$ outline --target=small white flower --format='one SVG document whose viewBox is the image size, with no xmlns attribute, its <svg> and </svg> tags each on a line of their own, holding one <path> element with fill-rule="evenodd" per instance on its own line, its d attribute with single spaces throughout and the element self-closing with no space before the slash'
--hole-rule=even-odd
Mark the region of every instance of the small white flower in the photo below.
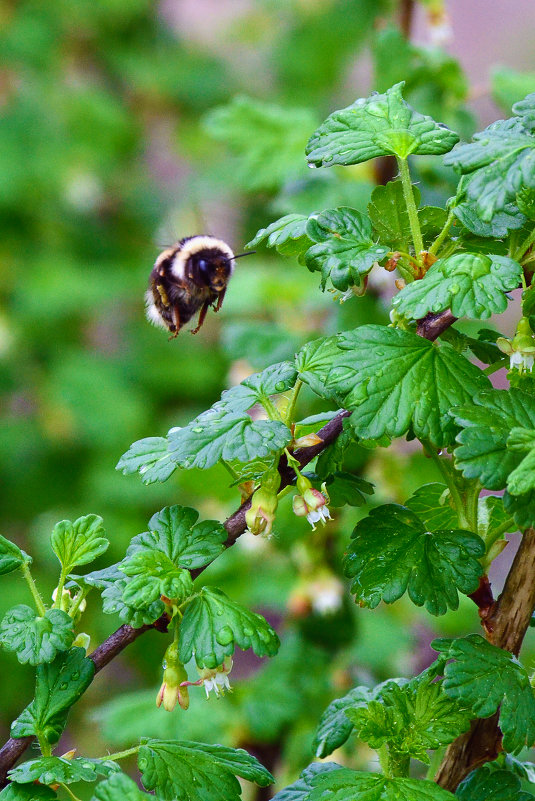
<svg viewBox="0 0 535 801">
<path fill-rule="evenodd" d="M 309 522 L 313 529 L 315 529 L 315 523 L 320 522 L 324 524 L 327 519 L 332 519 L 328 507 L 325 505 L 310 511 L 307 515 L 307 521 Z"/>
<path fill-rule="evenodd" d="M 534 356 L 531 354 L 524 354 L 519 351 L 513 351 L 510 356 L 510 369 L 517 368 L 521 372 L 527 371 L 531 371 L 534 365 Z"/>
</svg>

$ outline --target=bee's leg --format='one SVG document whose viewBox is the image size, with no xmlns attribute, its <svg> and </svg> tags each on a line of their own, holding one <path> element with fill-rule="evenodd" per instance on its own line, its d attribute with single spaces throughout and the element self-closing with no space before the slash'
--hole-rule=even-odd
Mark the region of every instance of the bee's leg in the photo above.
<svg viewBox="0 0 535 801">
<path fill-rule="evenodd" d="M 203 324 L 206 316 L 207 311 L 210 305 L 210 301 L 208 298 L 203 304 L 199 316 L 198 324 L 196 328 L 191 330 L 191 334 L 195 334 L 199 331 Z"/>
<path fill-rule="evenodd" d="M 173 315 L 174 325 L 173 329 L 170 328 L 172 335 L 169 339 L 173 339 L 177 337 L 180 329 L 180 321 L 179 310 L 176 305 L 173 309 Z"/>
<path fill-rule="evenodd" d="M 226 286 L 218 295 L 217 303 L 214 308 L 214 311 L 217 312 L 219 311 L 222 305 L 225 296 L 226 290 Z"/>
</svg>

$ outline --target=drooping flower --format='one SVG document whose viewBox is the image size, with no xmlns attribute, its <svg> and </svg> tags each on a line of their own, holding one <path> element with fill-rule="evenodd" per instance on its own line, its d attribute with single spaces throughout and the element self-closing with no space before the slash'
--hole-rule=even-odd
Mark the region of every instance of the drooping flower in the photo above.
<svg viewBox="0 0 535 801">
<path fill-rule="evenodd" d="M 327 492 L 325 483 L 322 484 L 322 491 L 313 488 L 311 482 L 304 476 L 300 474 L 297 480 L 297 487 L 299 494 L 295 495 L 293 499 L 293 511 L 298 516 L 306 516 L 314 531 L 316 527 L 315 523 L 320 522 L 324 525 L 327 519 L 331 519 L 330 513 L 327 505 L 329 501 L 329 497 Z"/>
<path fill-rule="evenodd" d="M 163 706 L 166 711 L 172 711 L 178 702 L 181 708 L 185 710 L 189 708 L 189 694 L 187 682 L 187 673 L 178 656 L 178 644 L 174 642 L 170 644 L 165 653 L 162 665 L 164 669 L 163 681 L 157 696 L 156 703 L 157 707 Z"/>
<path fill-rule="evenodd" d="M 260 534 L 268 536 L 271 532 L 278 504 L 278 500 L 277 496 L 281 481 L 280 475 L 276 469 L 265 472 L 260 486 L 254 493 L 251 500 L 251 506 L 247 511 L 245 516 L 247 525 L 249 532 L 255 535 Z"/>
<path fill-rule="evenodd" d="M 510 370 L 516 369 L 520 372 L 531 372 L 535 362 L 535 337 L 527 317 L 521 317 L 518 323 L 515 335 L 512 340 L 500 336 L 496 341 L 498 348 L 504 353 L 510 357 Z"/>
<path fill-rule="evenodd" d="M 212 689 L 216 697 L 222 696 L 227 691 L 232 692 L 228 677 L 233 665 L 232 657 L 225 657 L 224 664 L 214 669 L 205 668 L 199 671 L 201 679 L 198 683 L 202 683 L 205 689 L 207 699 L 209 696 Z"/>
</svg>

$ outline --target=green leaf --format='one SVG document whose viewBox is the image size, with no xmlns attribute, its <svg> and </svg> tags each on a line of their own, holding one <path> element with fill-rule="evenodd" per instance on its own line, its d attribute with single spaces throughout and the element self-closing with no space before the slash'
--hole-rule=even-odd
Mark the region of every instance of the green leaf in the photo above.
<svg viewBox="0 0 535 801">
<path fill-rule="evenodd" d="M 342 697 L 331 702 L 325 710 L 320 719 L 313 743 L 315 756 L 323 759 L 346 742 L 353 729 L 353 725 L 346 714 L 346 710 L 350 708 L 356 709 L 361 706 L 366 706 L 370 701 L 380 697 L 383 690 L 392 684 L 402 685 L 408 681 L 405 679 L 390 679 L 371 689 L 363 686 L 355 687 Z"/>
<path fill-rule="evenodd" d="M 379 185 L 373 190 L 368 208 L 368 213 L 374 229 L 378 236 L 381 243 L 387 245 L 392 251 L 399 250 L 408 250 L 408 243 L 412 243 L 412 237 L 408 214 L 404 198 L 402 181 L 396 180 L 383 185 Z M 412 187 L 416 207 L 420 204 L 420 193 L 418 187 Z"/>
<path fill-rule="evenodd" d="M 90 563 L 106 551 L 110 542 L 103 536 L 104 530 L 101 517 L 93 514 L 79 518 L 73 523 L 67 519 L 56 524 L 51 535 L 52 548 L 67 574 L 75 566 Z"/>
<path fill-rule="evenodd" d="M 255 373 L 242 381 L 242 385 L 252 391 L 255 396 L 255 402 L 262 403 L 271 396 L 277 394 L 285 392 L 293 388 L 297 378 L 297 372 L 295 367 L 289 360 L 271 365 L 259 373 Z"/>
<path fill-rule="evenodd" d="M 210 111 L 204 121 L 206 131 L 217 140 L 225 142 L 238 157 L 232 180 L 251 191 L 265 190 L 272 191 L 286 183 L 290 177 L 301 176 L 305 173 L 303 151 L 309 133 L 317 123 L 317 116 L 307 109 L 293 107 L 286 108 L 239 95 L 226 105 Z"/>
<path fill-rule="evenodd" d="M 307 801 L 312 788 L 311 782 L 316 777 L 325 773 L 342 769 L 337 763 L 328 763 L 313 763 L 303 770 L 298 780 L 279 792 L 273 797 L 272 801 Z"/>
<path fill-rule="evenodd" d="M 311 137 L 306 148 L 309 164 L 315 166 L 352 165 L 385 155 L 395 155 L 403 159 L 412 154 L 435 155 L 447 153 L 460 138 L 456 134 L 431 118 L 415 111 L 402 97 L 403 83 L 398 83 L 383 94 L 374 94 L 367 98 L 361 98 L 351 105 L 330 115 Z"/>
<path fill-rule="evenodd" d="M 241 788 L 236 776 L 254 782 L 260 786 L 267 786 L 274 782 L 272 775 L 252 756 L 242 749 L 233 749 L 218 745 L 210 745 L 187 741 L 182 742 L 158 740 L 150 740 L 139 748 L 138 763 L 144 787 L 149 790 L 155 790 L 157 795 L 177 801 L 238 801 L 241 794 Z"/>
<path fill-rule="evenodd" d="M 65 726 L 69 710 L 85 691 L 93 679 L 95 668 L 93 661 L 85 656 L 85 649 L 76 647 L 67 652 L 59 654 L 51 664 L 38 666 L 36 672 L 36 683 L 35 698 L 13 723 L 11 729 L 11 736 L 15 738 L 29 736 L 35 736 L 53 745 L 58 741 Z"/>
<path fill-rule="evenodd" d="M 0 535 L 0 575 L 4 575 L 20 568 L 23 564 L 30 565 L 32 561 L 31 557 L 9 540 Z"/>
<path fill-rule="evenodd" d="M 29 787 L 25 785 L 21 785 L 14 783 L 9 783 L 0 793 L 0 801 L 55 801 L 58 795 L 49 788 L 42 786 L 33 786 Z"/>
<path fill-rule="evenodd" d="M 120 569 L 121 562 L 100 571 L 95 571 L 82 578 L 90 586 L 99 588 L 102 592 L 103 611 L 107 614 L 117 614 L 123 623 L 127 623 L 134 628 L 138 628 L 145 624 L 151 624 L 160 617 L 164 610 L 164 603 L 160 600 L 156 600 L 145 608 L 137 609 L 127 604 L 124 600 L 123 595 L 130 581 Z"/>
<path fill-rule="evenodd" d="M 522 72 L 503 66 L 496 66 L 491 71 L 491 87 L 492 97 L 495 103 L 506 113 L 510 113 L 512 106 L 523 98 L 532 90 L 535 83 L 535 72 Z"/>
<path fill-rule="evenodd" d="M 329 506 L 336 507 L 343 506 L 347 504 L 356 507 L 363 506 L 366 502 L 366 496 L 374 493 L 373 485 L 358 476 L 348 472 L 339 471 L 332 473 L 326 483 L 329 496 Z"/>
<path fill-rule="evenodd" d="M 318 271 L 322 274 L 321 285 L 323 291 L 329 278 L 336 289 L 344 292 L 351 286 L 361 286 L 363 278 L 371 269 L 375 262 L 384 258 L 388 252 L 388 248 L 377 244 L 373 241 L 371 223 L 367 217 L 354 209 L 342 207 L 337 209 L 331 209 L 310 217 L 306 227 L 306 234 L 315 244 L 305 252 L 305 263 L 310 271 Z"/>
<path fill-rule="evenodd" d="M 173 474 L 177 466 L 172 460 L 168 452 L 168 443 L 165 437 L 148 437 L 135 442 L 130 447 L 121 457 L 116 466 L 116 470 L 121 470 L 125 476 L 139 471 L 143 483 L 147 485 L 157 482 L 164 482 Z"/>
<path fill-rule="evenodd" d="M 451 407 L 471 400 L 476 393 L 490 386 L 490 382 L 482 372 L 446 343 L 433 343 L 408 331 L 376 325 L 366 325 L 338 336 L 340 351 L 326 380 L 327 390 L 333 391 L 341 406 L 350 410 L 359 410 L 350 417 L 350 424 L 357 435 L 364 439 L 380 439 L 384 434 L 390 438 L 404 435 L 411 427 L 418 438 L 428 440 L 439 449 L 453 442 L 455 427 L 448 413 Z"/>
<path fill-rule="evenodd" d="M 99 783 L 95 789 L 91 801 L 150 801 L 154 801 L 155 796 L 146 794 L 139 790 L 135 782 L 124 773 L 114 773 L 107 779 Z"/>
<path fill-rule="evenodd" d="M 6 650 L 15 652 L 19 661 L 23 664 L 37 665 L 53 661 L 57 653 L 69 649 L 74 639 L 73 621 L 66 612 L 56 609 L 46 610 L 45 617 L 40 617 L 32 608 L 22 604 L 11 608 L 6 613 L 0 625 L 0 643 Z"/>
<path fill-rule="evenodd" d="M 127 558 L 140 552 L 152 552 L 157 550 L 163 553 L 178 567 L 193 569 L 207 565 L 222 553 L 228 534 L 224 526 L 217 521 L 210 520 L 198 522 L 199 513 L 193 508 L 175 505 L 163 509 L 152 516 L 149 522 L 149 531 L 140 534 L 133 538 L 127 552 Z"/>
<path fill-rule="evenodd" d="M 429 530 L 434 531 L 442 529 L 454 529 L 459 525 L 458 516 L 452 500 L 450 491 L 445 484 L 435 483 L 422 485 L 407 501 L 405 505 L 420 518 L 423 525 Z"/>
<path fill-rule="evenodd" d="M 466 185 L 466 197 L 473 205 L 483 222 L 490 222 L 496 213 L 505 209 L 508 203 L 514 203 L 518 192 L 524 188 L 535 188 L 535 138 L 531 132 L 530 118 L 535 102 L 535 94 L 531 94 L 520 104 L 515 104 L 513 111 L 520 115 L 506 120 L 500 120 L 492 124 L 480 133 L 474 135 L 472 144 L 459 144 L 443 159 L 446 166 L 453 166 L 458 172 L 471 176 Z"/>
<path fill-rule="evenodd" d="M 308 384 L 315 393 L 327 399 L 331 399 L 332 395 L 325 386 L 326 381 L 333 364 L 339 353 L 337 341 L 337 337 L 332 336 L 317 339 L 307 343 L 296 355 L 295 365 L 298 371 L 300 380 Z"/>
<path fill-rule="evenodd" d="M 311 246 L 312 242 L 306 234 L 306 228 L 309 216 L 300 214 L 288 214 L 275 221 L 267 227 L 259 230 L 253 239 L 245 245 L 245 249 L 255 248 L 261 243 L 265 241 L 266 246 L 275 248 L 281 255 L 301 257 L 307 249 Z"/>
<path fill-rule="evenodd" d="M 198 667 L 212 669 L 223 664 L 225 657 L 232 655 L 237 644 L 244 651 L 251 647 L 257 656 L 272 656 L 278 651 L 279 641 L 277 634 L 262 616 L 251 611 L 231 600 L 223 591 L 216 588 L 203 587 L 199 595 L 187 605 L 180 625 L 179 646 L 180 659 L 184 665 L 194 656 Z"/>
<path fill-rule="evenodd" d="M 506 491 L 503 497 L 504 507 L 507 513 L 513 516 L 518 529 L 523 530 L 531 526 L 535 526 L 535 491 L 531 491 L 521 495 L 515 496 Z"/>
<path fill-rule="evenodd" d="M 428 531 L 424 523 L 409 509 L 392 503 L 372 510 L 369 516 L 359 522 L 353 532 L 349 548 L 344 560 L 344 574 L 354 579 L 351 589 L 357 603 L 374 609 L 382 599 L 389 604 L 397 600 L 407 591 L 412 602 L 418 606 L 424 605 L 431 614 L 442 615 L 449 609 L 458 608 L 458 590 L 467 595 L 477 589 L 482 568 L 478 559 L 485 554 L 485 546 L 480 537 L 467 531 L 455 530 Z"/>
<path fill-rule="evenodd" d="M 93 759 L 79 757 L 71 760 L 62 757 L 50 756 L 28 761 L 21 764 L 8 772 L 8 776 L 11 781 L 21 784 L 37 782 L 46 785 L 58 783 L 69 784 L 80 781 L 95 782 L 100 774 L 106 776 L 121 770 L 115 762 L 109 760 Z"/>
<path fill-rule="evenodd" d="M 466 478 L 478 478 L 484 487 L 493 490 L 503 489 L 506 485 L 508 477 L 522 461 L 523 453 L 507 448 L 508 437 L 512 429 L 516 427 L 531 429 L 535 428 L 535 398 L 519 389 L 513 388 L 508 391 L 494 389 L 475 395 L 471 404 L 454 408 L 451 413 L 457 424 L 461 429 L 456 438 L 459 444 L 455 450 L 456 465 Z"/>
<path fill-rule="evenodd" d="M 506 204 L 502 210 L 495 213 L 489 222 L 483 221 L 479 215 L 477 207 L 471 202 L 469 203 L 465 202 L 460 204 L 453 209 L 454 214 L 469 231 L 478 237 L 501 238 L 506 237 L 511 230 L 516 230 L 520 228 L 524 225 L 526 218 L 518 209 L 514 204 Z"/>
<path fill-rule="evenodd" d="M 500 708 L 499 723 L 503 736 L 503 746 L 506 751 L 517 753 L 526 745 L 529 747 L 535 743 L 535 699 L 526 670 L 515 657 L 508 652 L 490 644 L 481 636 L 473 634 L 450 642 L 447 659 L 454 660 L 447 663 L 444 669 L 444 690 L 450 697 L 458 699 L 465 705 L 470 707 L 475 715 L 484 718 L 491 716 Z"/>
<path fill-rule="evenodd" d="M 469 729 L 471 715 L 469 710 L 460 708 L 458 703 L 443 693 L 442 682 L 435 682 L 434 676 L 426 675 L 423 679 L 419 677 L 401 687 L 395 684 L 383 690 L 379 700 L 371 700 L 365 705 L 347 709 L 346 714 L 353 725 L 359 738 L 376 750 L 388 743 L 389 751 L 401 755 L 407 755 L 427 764 L 431 763 L 426 750 L 435 750 L 450 743 L 458 736 Z"/>
<path fill-rule="evenodd" d="M 428 780 L 418 780 L 403 778 L 388 778 L 382 775 L 355 771 L 345 768 L 321 774 L 312 780 L 313 789 L 305 801 L 323 801 L 327 798 L 331 801 L 354 801 L 360 799 L 367 801 L 413 801 L 453 801 L 456 797 L 433 782 Z"/>
<path fill-rule="evenodd" d="M 162 595 L 181 603 L 187 599 L 193 592 L 193 583 L 190 572 L 185 569 L 177 568 L 168 556 L 160 551 L 144 551 L 133 554 L 130 558 L 123 561 L 118 569 L 131 579 L 126 586 L 123 592 L 123 599 L 126 604 L 134 609 L 142 609 L 148 607 Z"/>
<path fill-rule="evenodd" d="M 469 253 L 460 253 L 435 262 L 423 278 L 409 284 L 393 298 L 392 304 L 400 314 L 409 319 L 421 319 L 430 312 L 437 313 L 450 308 L 455 318 L 466 317 L 476 319 L 485 319 L 496 313 L 502 313 L 507 307 L 506 292 L 518 287 L 521 281 L 522 269 L 518 263 L 506 257 Z"/>
<path fill-rule="evenodd" d="M 534 797 L 530 794 L 522 792 L 520 779 L 510 771 L 501 769 L 494 769 L 490 766 L 485 765 L 472 772 L 457 786 L 456 795 L 458 801 L 526 801 Z"/>
<path fill-rule="evenodd" d="M 522 495 L 535 489 L 535 430 L 531 430 L 520 428 L 513 428 L 511 431 L 507 440 L 507 449 L 519 453 L 523 453 L 527 450 L 528 452 L 517 467 L 510 473 L 507 482 L 507 488 L 509 493 L 513 495 Z"/>
</svg>

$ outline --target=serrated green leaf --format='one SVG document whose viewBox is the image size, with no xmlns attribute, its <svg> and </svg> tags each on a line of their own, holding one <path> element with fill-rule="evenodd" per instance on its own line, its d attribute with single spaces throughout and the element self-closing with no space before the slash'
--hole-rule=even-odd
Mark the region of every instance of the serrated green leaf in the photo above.
<svg viewBox="0 0 535 801">
<path fill-rule="evenodd" d="M 86 657 L 84 648 L 75 647 L 64 653 L 59 654 L 51 664 L 38 666 L 36 672 L 36 683 L 35 698 L 13 723 L 11 729 L 11 736 L 15 738 L 30 736 L 35 736 L 51 744 L 58 741 L 65 726 L 69 710 L 85 691 L 91 682 L 95 672 L 95 666 L 92 660 Z"/>
<path fill-rule="evenodd" d="M 524 494 L 515 496 L 506 491 L 503 497 L 504 508 L 508 514 L 512 515 L 519 530 L 523 530 L 527 528 L 535 525 L 535 491 L 530 491 Z"/>
<path fill-rule="evenodd" d="M 334 361 L 339 354 L 336 336 L 331 336 L 317 339 L 307 343 L 296 355 L 295 363 L 301 380 L 308 384 L 315 393 L 327 399 L 332 399 L 332 393 L 328 392 L 325 383 Z"/>
<path fill-rule="evenodd" d="M 461 253 L 436 261 L 430 268 L 423 279 L 410 283 L 393 298 L 392 304 L 400 314 L 409 319 L 421 319 L 430 312 L 437 313 L 450 308 L 455 318 L 466 317 L 476 319 L 485 319 L 496 313 L 502 313 L 507 307 L 506 292 L 518 287 L 521 281 L 522 269 L 518 263 L 510 258 L 472 253 Z"/>
<path fill-rule="evenodd" d="M 93 514 L 76 519 L 73 524 L 70 520 L 65 520 L 56 524 L 51 535 L 52 548 L 67 574 L 75 566 L 90 563 L 107 550 L 109 542 L 103 535 L 104 531 L 102 518 Z"/>
<path fill-rule="evenodd" d="M 482 221 L 477 208 L 472 202 L 464 202 L 456 206 L 453 210 L 454 214 L 467 229 L 476 236 L 492 238 L 503 238 L 507 236 L 510 231 L 520 229 L 526 221 L 526 217 L 519 210 L 514 204 L 506 204 L 502 210 L 495 213 L 489 222 Z"/>
<path fill-rule="evenodd" d="M 456 795 L 458 801 L 526 801 L 534 796 L 521 792 L 521 784 L 519 778 L 510 771 L 501 769 L 494 769 L 490 766 L 485 765 L 472 772 L 457 786 Z"/>
<path fill-rule="evenodd" d="M 476 393 L 491 386 L 490 382 L 482 372 L 446 343 L 432 343 L 410 332 L 377 325 L 366 325 L 339 336 L 340 353 L 336 358 L 325 382 L 343 407 L 358 412 L 350 417 L 350 424 L 357 435 L 366 440 L 377 440 L 385 435 L 390 438 L 404 435 L 411 427 L 418 438 L 428 440 L 439 449 L 453 442 L 455 427 L 448 414 L 452 406 L 471 400 Z"/>
<path fill-rule="evenodd" d="M 459 172 L 470 176 L 466 186 L 466 197 L 472 203 L 483 222 L 490 222 L 496 213 L 515 201 L 517 193 L 524 188 L 533 188 L 535 184 L 535 139 L 530 128 L 529 116 L 535 103 L 535 94 L 531 94 L 520 104 L 515 104 L 514 110 L 519 116 L 493 123 L 480 133 L 474 135 L 472 144 L 458 144 L 444 159 L 445 164 L 453 167 Z"/>
<path fill-rule="evenodd" d="M 238 801 L 241 794 L 241 788 L 236 775 L 265 787 L 275 781 L 270 773 L 253 757 L 243 750 L 186 741 L 181 742 L 157 740 L 150 740 L 139 748 L 138 765 L 142 775 L 143 784 L 147 790 L 155 790 L 158 795 L 179 801 Z"/>
<path fill-rule="evenodd" d="M 427 750 L 435 750 L 450 743 L 458 736 L 469 729 L 471 715 L 470 710 L 460 708 L 458 703 L 445 695 L 442 689 L 442 682 L 435 682 L 433 675 L 422 678 L 418 677 L 404 686 L 394 684 L 383 690 L 379 700 L 371 700 L 366 704 L 346 710 L 346 715 L 353 724 L 358 737 L 376 750 L 387 744 L 392 753 L 414 757 L 427 765 L 430 761 Z"/>
<path fill-rule="evenodd" d="M 116 470 L 121 470 L 123 474 L 127 475 L 138 472 L 144 484 L 148 485 L 155 482 L 165 482 L 177 468 L 176 462 L 172 461 L 168 451 L 168 443 L 165 437 L 149 437 L 134 442 L 122 456 L 116 466 Z"/>
<path fill-rule="evenodd" d="M 186 606 L 180 626 L 179 643 L 179 658 L 185 665 L 193 655 L 199 668 L 215 668 L 223 664 L 225 657 L 232 655 L 237 644 L 243 650 L 250 648 L 259 656 L 272 656 L 278 651 L 279 641 L 277 634 L 262 616 L 251 611 L 231 600 L 223 591 L 216 588 L 203 587 L 200 593 Z"/>
<path fill-rule="evenodd" d="M 123 590 L 123 601 L 134 609 L 142 609 L 148 607 L 163 595 L 182 604 L 193 592 L 193 583 L 190 572 L 185 569 L 177 568 L 168 556 L 162 552 L 157 550 L 137 552 L 123 561 L 118 569 L 131 579 Z"/>
<path fill-rule="evenodd" d="M 364 505 L 366 501 L 365 495 L 369 495 L 374 493 L 373 485 L 358 476 L 348 472 L 338 471 L 331 474 L 326 483 L 329 496 L 329 506 L 338 507 L 346 505 L 357 507 Z"/>
<path fill-rule="evenodd" d="M 433 782 L 428 780 L 416 780 L 404 778 L 388 778 L 383 775 L 354 771 L 347 768 L 326 772 L 314 778 L 311 782 L 313 789 L 305 801 L 323 801 L 327 798 L 331 801 L 354 801 L 358 798 L 367 801 L 399 801 L 403 799 L 409 801 L 453 801 L 456 797 Z"/>
<path fill-rule="evenodd" d="M 9 540 L 0 535 L 0 575 L 5 575 L 21 567 L 23 564 L 30 565 L 32 561 L 31 557 Z"/>
<path fill-rule="evenodd" d="M 428 246 L 433 243 L 445 226 L 448 214 L 446 210 L 440 207 L 427 206 L 418 209 L 418 217 L 424 246 Z"/>
<path fill-rule="evenodd" d="M 259 230 L 253 239 L 244 246 L 248 249 L 256 247 L 265 240 L 265 246 L 275 248 L 281 255 L 301 257 L 312 243 L 306 233 L 306 227 L 309 216 L 300 214 L 288 214 L 272 223 L 267 227 Z"/>
<path fill-rule="evenodd" d="M 0 643 L 6 650 L 15 652 L 19 661 L 23 664 L 37 665 L 54 661 L 57 653 L 69 649 L 74 639 L 73 621 L 66 612 L 56 609 L 47 610 L 44 617 L 40 617 L 32 608 L 22 604 L 11 608 L 6 613 L 0 625 Z"/>
<path fill-rule="evenodd" d="M 522 495 L 535 490 L 535 447 L 530 452 L 526 454 L 520 463 L 509 475 L 507 482 L 507 486 L 508 492 L 512 495 Z M 509 436 L 507 444 L 508 449 L 515 450 L 510 446 L 511 440 Z M 528 432 L 531 436 L 535 436 L 535 431 Z"/>
<path fill-rule="evenodd" d="M 95 789 L 91 801 L 149 801 L 154 800 L 155 796 L 146 794 L 139 790 L 135 782 L 124 773 L 116 773 L 111 775 L 108 779 L 99 783 Z"/>
<path fill-rule="evenodd" d="M 248 388 L 255 394 L 257 402 L 263 403 L 263 401 L 273 395 L 287 391 L 293 387 L 297 378 L 297 372 L 295 367 L 289 360 L 271 365 L 259 373 L 255 373 L 242 381 L 242 385 Z"/>
<path fill-rule="evenodd" d="M 199 513 L 193 508 L 175 505 L 163 509 L 152 516 L 149 522 L 149 531 L 141 533 L 132 539 L 127 551 L 127 558 L 139 552 L 151 552 L 155 550 L 162 552 L 178 567 L 193 569 L 205 566 L 222 553 L 228 534 L 224 526 L 217 521 L 210 520 L 198 522 Z"/>
<path fill-rule="evenodd" d="M 428 531 L 425 525 L 410 509 L 393 503 L 372 510 L 369 516 L 359 522 L 353 532 L 348 551 L 344 559 L 344 573 L 354 580 L 351 589 L 358 603 L 374 609 L 382 599 L 389 604 L 397 600 L 407 591 L 412 602 L 418 606 L 424 605 L 431 614 L 442 615 L 449 609 L 458 608 L 458 590 L 467 595 L 477 589 L 482 569 L 479 559 L 485 552 L 485 546 L 480 537 L 467 531 L 455 530 Z"/>
<path fill-rule="evenodd" d="M 498 390 L 491 390 L 475 395 L 471 404 L 452 409 L 451 413 L 461 430 L 456 439 L 459 444 L 455 449 L 456 467 L 461 470 L 466 478 L 478 478 L 484 487 L 493 490 L 503 489 L 506 485 L 509 474 L 521 463 L 524 454 L 507 448 L 507 442 L 511 429 L 518 427 L 529 429 L 535 428 L 535 399 L 531 395 L 513 387 L 510 391 Z"/>
<path fill-rule="evenodd" d="M 306 227 L 306 234 L 315 244 L 306 251 L 304 258 L 308 269 L 313 272 L 318 271 L 322 274 L 321 285 L 323 291 L 329 278 L 336 289 L 344 292 L 351 286 L 361 286 L 363 278 L 371 269 L 375 262 L 384 258 L 388 252 L 388 247 L 376 244 L 372 238 L 372 228 L 369 219 L 361 213 L 348 207 L 334 208 L 310 217 Z"/>
<path fill-rule="evenodd" d="M 130 580 L 119 569 L 121 562 L 100 571 L 95 571 L 83 577 L 84 581 L 90 586 L 96 587 L 101 590 L 104 614 L 117 614 L 123 623 L 127 623 L 134 628 L 138 628 L 145 624 L 151 624 L 160 617 L 164 610 L 164 603 L 160 600 L 156 600 L 146 608 L 136 609 L 129 605 L 124 600 L 123 595 Z"/>
<path fill-rule="evenodd" d="M 442 529 L 454 529 L 459 525 L 458 516 L 452 500 L 450 491 L 445 484 L 435 483 L 422 485 L 404 505 L 417 515 L 423 524 L 428 530 L 435 531 Z"/>
<path fill-rule="evenodd" d="M 41 786 L 33 786 L 29 787 L 25 785 L 21 785 L 14 783 L 9 783 L 0 793 L 0 801 L 54 801 L 57 797 L 56 793 L 47 787 Z"/>
<path fill-rule="evenodd" d="M 451 641 L 448 652 L 449 661 L 444 668 L 444 691 L 453 698 L 457 698 L 465 705 L 470 707 L 475 715 L 483 718 L 491 716 L 500 708 L 499 723 L 503 736 L 503 749 L 517 754 L 525 745 L 530 746 L 535 743 L 535 699 L 526 670 L 515 657 L 508 652 L 490 644 L 481 636 L 473 634 L 464 638 Z"/>
<path fill-rule="evenodd" d="M 367 98 L 361 98 L 351 105 L 330 115 L 311 137 L 306 148 L 309 163 L 315 166 L 352 165 L 385 155 L 394 155 L 404 159 L 412 154 L 437 155 L 448 152 L 459 139 L 456 133 L 413 109 L 402 97 L 403 83 L 398 83 L 383 94 L 374 94 Z"/>
<path fill-rule="evenodd" d="M 381 243 L 387 245 L 392 251 L 399 250 L 408 250 L 408 243 L 412 242 L 412 237 L 409 219 L 403 192 L 403 186 L 401 180 L 395 180 L 383 185 L 379 185 L 373 190 L 368 208 L 368 214 L 374 229 L 378 236 Z M 414 185 L 412 188 L 416 207 L 420 204 L 420 190 Z"/>
<path fill-rule="evenodd" d="M 307 801 L 312 788 L 311 782 L 318 775 L 333 771 L 343 769 L 336 763 L 327 763 L 313 763 L 303 770 L 298 780 L 292 784 L 280 791 L 273 797 L 272 801 Z"/>
<path fill-rule="evenodd" d="M 69 784 L 80 781 L 95 782 L 100 775 L 107 776 L 115 772 L 120 771 L 120 767 L 114 762 L 109 760 L 93 759 L 79 757 L 71 760 L 62 757 L 50 756 L 28 761 L 21 764 L 8 772 L 8 776 L 11 781 L 22 784 L 38 782 L 47 786 L 58 782 Z"/>
</svg>

